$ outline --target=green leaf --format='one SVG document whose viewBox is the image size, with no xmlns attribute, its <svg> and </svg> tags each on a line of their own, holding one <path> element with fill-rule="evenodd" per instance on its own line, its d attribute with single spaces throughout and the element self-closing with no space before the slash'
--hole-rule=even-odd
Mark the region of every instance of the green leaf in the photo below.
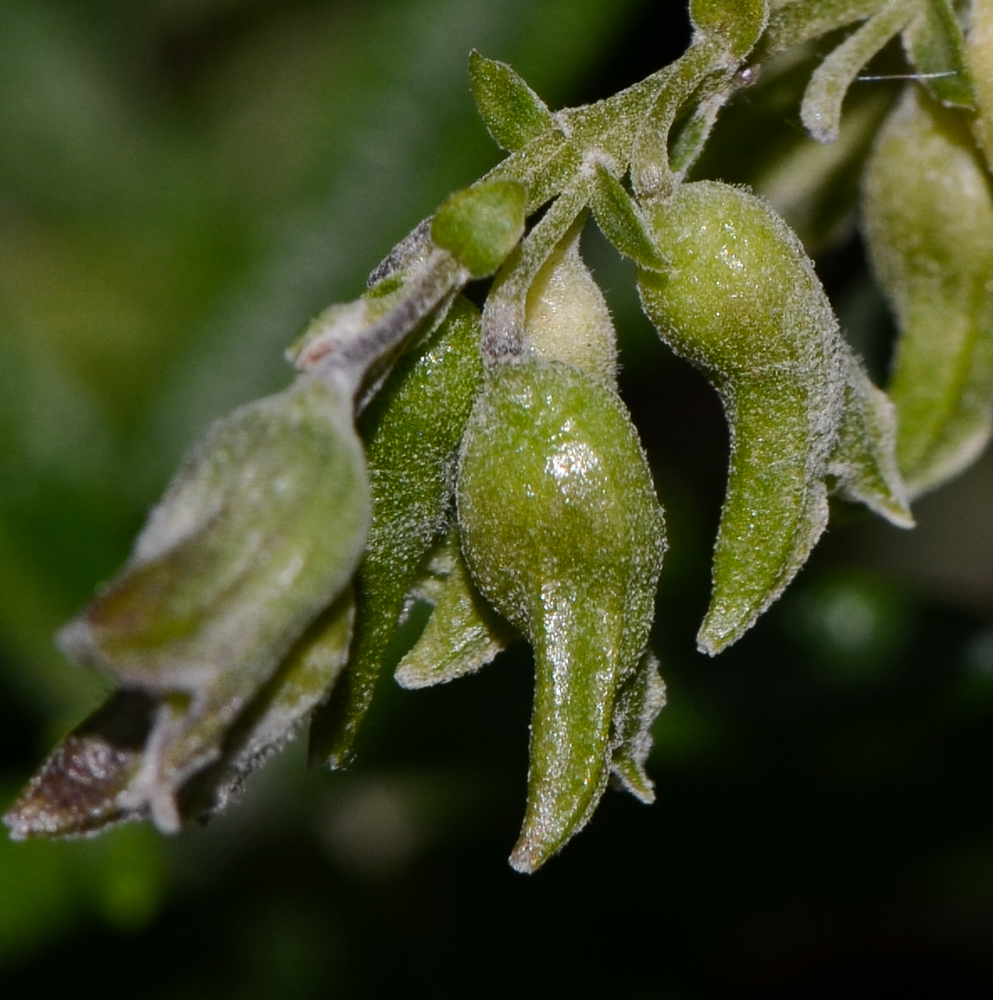
<svg viewBox="0 0 993 1000">
<path fill-rule="evenodd" d="M 908 56 L 921 77 L 921 81 L 934 98 L 948 106 L 975 109 L 976 101 L 971 75 L 965 52 L 965 42 L 954 12 L 947 0 L 924 0 L 920 12 L 903 31 L 903 40 Z"/>
<path fill-rule="evenodd" d="M 592 204 L 593 211 L 599 228 L 618 251 L 636 262 L 639 267 L 661 271 L 667 266 L 666 258 L 656 242 L 640 209 L 626 189 L 599 163 L 596 168 L 597 182 Z"/>
<path fill-rule="evenodd" d="M 873 269 L 894 310 L 900 334 L 888 391 L 899 413 L 898 462 L 913 496 L 936 487 L 972 463 L 989 439 L 993 422 L 993 209 L 989 177 L 973 143 L 964 116 L 929 99 L 919 87 L 911 86 L 883 128 L 863 177 L 864 227 Z"/>
<path fill-rule="evenodd" d="M 661 513 L 637 434 L 619 398 L 602 383 L 574 367 L 539 359 L 495 367 L 474 409 L 463 444 L 458 486 L 458 511 L 464 553 L 476 585 L 496 610 L 529 638 L 535 651 L 536 683 L 526 815 L 510 864 L 520 871 L 534 871 L 586 823 L 600 799 L 608 778 L 611 754 L 611 722 L 618 689 L 633 675 L 644 651 L 654 614 L 654 596 L 665 544 Z"/>
<path fill-rule="evenodd" d="M 469 67 L 470 83 L 475 101 L 489 133 L 501 148 L 510 151 L 521 149 L 530 141 L 555 127 L 554 119 L 548 108 L 520 76 L 508 64 L 486 58 L 474 50 L 471 54 Z"/>
<path fill-rule="evenodd" d="M 449 197 L 435 215 L 431 229 L 431 237 L 437 245 L 447 251 L 477 279 L 493 273 L 516 246 L 523 234 L 527 193 L 523 185 L 513 181 L 483 181 Z"/>
</svg>

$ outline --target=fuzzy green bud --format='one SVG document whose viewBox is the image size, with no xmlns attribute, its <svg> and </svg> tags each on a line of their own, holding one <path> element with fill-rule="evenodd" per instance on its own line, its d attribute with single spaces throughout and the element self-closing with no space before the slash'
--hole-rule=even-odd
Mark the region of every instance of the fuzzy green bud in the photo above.
<svg viewBox="0 0 993 1000">
<path fill-rule="evenodd" d="M 600 382 L 569 365 L 533 360 L 496 367 L 472 413 L 463 444 L 458 485 L 458 509 L 463 549 L 476 584 L 495 609 L 529 638 L 535 650 L 536 682 L 527 806 L 523 828 L 510 862 L 520 871 L 533 871 L 585 824 L 598 802 L 608 778 L 612 746 L 611 720 L 618 689 L 636 671 L 653 618 L 655 589 L 664 549 L 663 523 L 647 463 L 631 421 L 618 397 Z"/>
<path fill-rule="evenodd" d="M 674 196 L 651 207 L 651 219 L 658 244 L 671 263 L 669 272 L 639 271 L 639 290 L 645 311 L 669 346 L 706 372 L 720 394 L 732 433 L 728 484 L 714 556 L 712 600 L 698 637 L 701 650 L 713 654 L 737 639 L 782 592 L 804 562 L 827 523 L 827 475 L 859 475 L 856 461 L 845 463 L 836 455 L 850 373 L 848 353 L 829 303 L 798 237 L 764 202 L 742 190 L 715 181 L 683 185 Z"/>
</svg>

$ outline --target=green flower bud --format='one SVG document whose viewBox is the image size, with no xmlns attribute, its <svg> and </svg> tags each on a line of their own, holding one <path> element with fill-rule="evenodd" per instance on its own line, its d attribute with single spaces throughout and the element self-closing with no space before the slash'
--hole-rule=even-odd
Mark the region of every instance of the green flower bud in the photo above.
<svg viewBox="0 0 993 1000">
<path fill-rule="evenodd" d="M 611 720 L 618 689 L 636 672 L 653 618 L 655 590 L 664 549 L 663 523 L 647 463 L 628 415 L 616 394 L 588 375 L 568 365 L 538 359 L 495 367 L 472 413 L 463 444 L 458 484 L 458 509 L 463 548 L 475 583 L 497 611 L 530 639 L 535 651 L 536 684 L 526 816 L 510 863 L 520 871 L 534 871 L 586 823 L 599 800 L 608 778 L 612 748 Z"/>
<path fill-rule="evenodd" d="M 672 263 L 669 273 L 639 271 L 639 289 L 645 310 L 671 348 L 705 371 L 720 393 L 731 430 L 731 454 L 728 484 L 714 556 L 712 601 L 698 637 L 701 650 L 713 654 L 740 637 L 782 592 L 802 565 L 827 523 L 827 475 L 841 475 L 847 484 L 859 475 L 850 454 L 846 464 L 836 453 L 850 372 L 848 352 L 828 301 L 798 238 L 766 204 L 744 191 L 714 181 L 683 185 L 671 199 L 652 206 L 652 221 L 659 246 Z M 862 445 L 877 443 L 870 434 Z"/>
<path fill-rule="evenodd" d="M 371 701 L 385 655 L 421 561 L 451 518 L 456 460 L 465 425 L 482 383 L 482 362 L 479 351 L 480 321 L 478 310 L 466 300 L 458 297 L 439 327 L 428 336 L 421 347 L 401 357 L 377 397 L 362 415 L 359 428 L 366 441 L 372 496 L 372 520 L 366 550 L 356 579 L 358 607 L 352 651 L 348 667 L 327 703 L 314 713 L 310 741 L 310 761 L 341 768 L 349 761 L 357 732 Z"/>
<path fill-rule="evenodd" d="M 881 132 L 863 178 L 864 229 L 874 271 L 895 312 L 900 333 L 889 389 L 899 414 L 897 459 L 913 495 L 932 489 L 968 466 L 988 442 L 993 419 L 993 206 L 989 177 L 970 137 L 967 121 L 961 113 L 943 108 L 914 86 L 909 88 Z"/>
<path fill-rule="evenodd" d="M 219 759 L 230 728 L 272 677 L 309 625 L 347 586 L 363 549 L 369 518 L 369 489 L 362 449 L 352 423 L 350 401 L 331 383 L 303 377 L 283 393 L 249 404 L 216 424 L 184 465 L 137 539 L 132 556 L 121 572 L 60 636 L 63 648 L 78 661 L 107 669 L 122 687 L 153 694 L 159 702 L 139 774 L 131 781 L 129 794 L 167 831 L 176 830 L 182 818 L 177 794 L 191 777 Z"/>
</svg>

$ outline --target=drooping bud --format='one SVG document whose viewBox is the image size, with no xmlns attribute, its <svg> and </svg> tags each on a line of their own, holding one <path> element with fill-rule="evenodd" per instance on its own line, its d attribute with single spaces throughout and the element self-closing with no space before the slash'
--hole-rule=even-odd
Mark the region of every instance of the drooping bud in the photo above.
<svg viewBox="0 0 993 1000">
<path fill-rule="evenodd" d="M 736 640 L 781 593 L 804 562 L 827 523 L 827 475 L 858 476 L 860 463 L 848 455 L 848 465 L 835 460 L 851 371 L 850 353 L 840 336 L 837 322 L 805 250 L 785 222 L 757 197 L 717 181 L 683 185 L 671 199 L 652 206 L 652 223 L 660 248 L 672 262 L 670 272 L 639 271 L 639 289 L 645 311 L 669 346 L 703 370 L 719 390 L 732 433 L 728 484 L 714 556 L 712 600 L 698 638 L 701 650 L 713 654 Z M 871 431 L 862 444 L 885 447 L 868 418 L 861 423 Z M 891 519 L 906 524 L 905 507 Z M 857 435 L 848 435 L 849 452 Z"/>
<path fill-rule="evenodd" d="M 161 830 L 176 831 L 184 817 L 180 792 L 191 778 L 223 759 L 233 728 L 244 723 L 243 712 L 256 701 L 313 621 L 345 590 L 361 555 L 369 519 L 369 489 L 362 449 L 352 423 L 351 403 L 334 384 L 305 376 L 284 392 L 243 407 L 215 425 L 181 469 L 144 528 L 124 569 L 60 635 L 64 650 L 80 662 L 107 670 L 126 692 L 68 738 L 69 753 L 98 754 L 121 740 L 109 735 L 128 723 L 131 702 L 153 703 L 142 752 L 113 754 L 115 774 L 93 816 L 151 815 Z M 264 750 L 249 726 L 246 744 L 253 758 Z M 265 740 L 281 738 L 269 724 Z"/>
<path fill-rule="evenodd" d="M 482 383 L 482 363 L 479 351 L 480 320 L 478 311 L 465 298 L 457 298 L 445 317 L 420 347 L 400 358 L 385 385 L 359 422 L 366 442 L 372 493 L 372 518 L 367 547 L 357 575 L 357 613 L 354 639 L 348 668 L 326 704 L 315 713 L 311 728 L 310 761 L 341 768 L 349 761 L 357 732 L 368 708 L 383 660 L 420 562 L 447 525 L 452 513 L 456 457 L 467 419 Z"/>
<path fill-rule="evenodd" d="M 913 495 L 936 487 L 971 464 L 989 439 L 993 420 L 993 204 L 989 176 L 972 141 L 966 119 L 959 111 L 943 108 L 916 87 L 909 87 L 881 132 L 863 178 L 864 228 L 874 272 L 892 305 L 900 332 L 889 389 L 899 415 L 897 459 Z"/>
<path fill-rule="evenodd" d="M 527 807 L 523 828 L 510 862 L 520 871 L 534 871 L 586 823 L 600 798 L 609 776 L 612 747 L 611 722 L 618 689 L 634 674 L 647 642 L 664 545 L 663 522 L 648 468 L 635 431 L 619 398 L 599 381 L 568 365 L 533 360 L 494 368 L 470 418 L 462 448 L 458 490 L 458 507 L 463 549 L 475 583 L 498 612 L 529 638 L 535 651 L 536 683 Z"/>
</svg>

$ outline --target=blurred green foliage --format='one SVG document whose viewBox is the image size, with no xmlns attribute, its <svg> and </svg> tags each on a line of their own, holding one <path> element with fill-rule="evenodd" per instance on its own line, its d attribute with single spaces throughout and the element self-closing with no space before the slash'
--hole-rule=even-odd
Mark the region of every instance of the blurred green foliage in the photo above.
<svg viewBox="0 0 993 1000">
<path fill-rule="evenodd" d="M 670 690 L 650 765 L 660 800 L 650 809 L 611 795 L 587 831 L 541 875 L 526 881 L 505 866 L 524 798 L 531 663 L 519 647 L 478 676 L 438 690 L 402 693 L 385 677 L 349 774 L 306 773 L 299 745 L 251 782 L 247 798 L 209 828 L 166 841 L 144 827 L 126 827 L 92 843 L 0 845 L 0 984 L 5 994 L 46 996 L 98 982 L 103 995 L 199 998 L 378 996 L 408 990 L 578 993 L 628 997 L 834 996 L 858 975 L 862 990 L 993 985 L 993 804 L 987 786 L 993 751 L 993 577 L 985 535 L 990 470 L 985 466 L 920 505 L 916 537 L 860 520 L 836 527 L 787 595 L 743 643 L 711 662 L 693 653 L 693 634 L 707 602 L 710 551 L 726 470 L 726 433 L 716 398 L 697 374 L 665 353 L 635 307 L 632 270 L 591 233 L 587 249 L 622 331 L 622 388 L 650 453 L 673 541 L 662 579 L 655 643 Z M 0 0 L 0 784 L 7 802 L 57 736 L 99 702 L 107 683 L 64 662 L 49 638 L 124 558 L 132 536 L 182 453 L 212 418 L 289 380 L 280 352 L 318 309 L 359 293 L 365 275 L 398 238 L 499 156 L 474 113 L 465 70 L 470 48 L 512 63 L 552 107 L 603 97 L 680 54 L 687 32 L 683 0 L 145 0 Z M 810 66 L 801 55 L 783 60 L 729 109 L 698 172 L 753 184 L 784 212 L 814 251 L 849 337 L 883 371 L 890 332 L 853 237 L 859 165 L 893 93 L 884 83 L 855 94 L 836 147 L 818 147 L 801 136 L 796 105 Z"/>
</svg>

